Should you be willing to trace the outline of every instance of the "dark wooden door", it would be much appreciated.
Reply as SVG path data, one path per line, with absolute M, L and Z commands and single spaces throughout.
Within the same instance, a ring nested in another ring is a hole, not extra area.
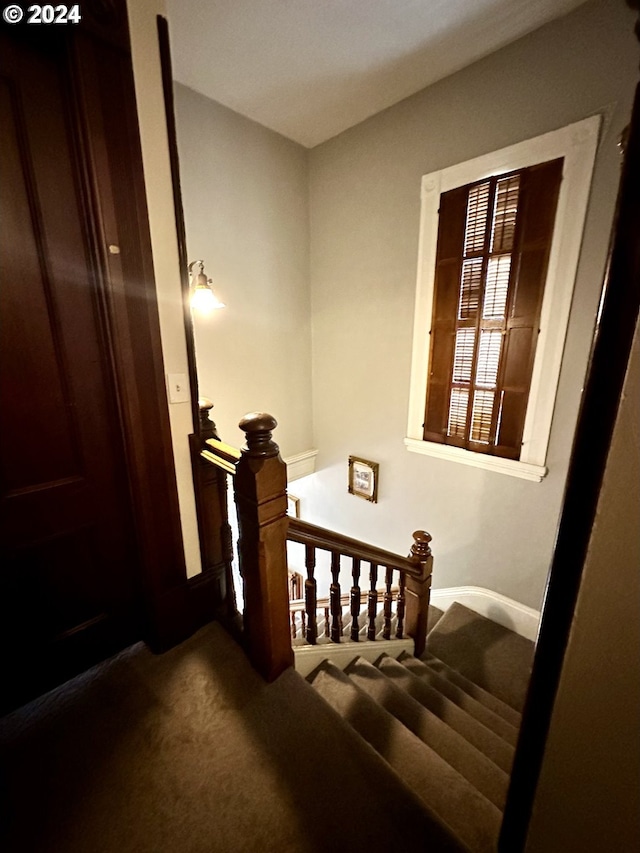
M 54 38 L 22 41 L 0 34 L 1 261 L 0 274 L 0 459 L 1 473 L 0 658 L 5 686 L 9 675 L 10 704 L 47 688 L 141 636 L 135 582 L 138 560 L 112 364 L 109 353 L 105 303 L 92 252 L 91 227 L 83 194 L 72 100 L 63 52 Z

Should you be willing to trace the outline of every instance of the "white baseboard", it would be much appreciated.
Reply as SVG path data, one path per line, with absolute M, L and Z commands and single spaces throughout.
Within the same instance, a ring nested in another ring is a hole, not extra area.
M 413 640 L 409 639 L 401 640 L 384 640 L 332 643 L 325 642 L 314 646 L 304 646 L 294 647 L 295 663 L 295 669 L 304 678 L 315 669 L 323 660 L 328 659 L 341 669 L 348 665 L 355 657 L 359 656 L 373 663 L 383 654 L 396 658 L 405 650 L 413 655 L 414 647 Z
M 287 466 L 287 478 L 289 483 L 315 472 L 315 464 L 318 451 L 313 449 L 301 453 L 284 459 Z
M 490 590 L 473 586 L 464 586 L 455 588 L 431 589 L 431 604 L 444 611 L 455 601 L 531 640 L 536 641 L 540 616 L 540 612 Z

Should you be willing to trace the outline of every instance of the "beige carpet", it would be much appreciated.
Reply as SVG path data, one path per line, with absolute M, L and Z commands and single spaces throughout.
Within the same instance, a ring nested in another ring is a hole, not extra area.
M 427 652 L 452 667 L 470 681 L 481 687 L 517 711 L 522 711 L 527 691 L 535 646 L 531 641 L 462 605 L 454 602 L 428 635 Z
M 156 658 L 140 644 L 0 721 L 2 755 L 0 848 L 7 853 L 165 853 L 210 853 L 338 851 L 393 851 L 402 853 L 461 849 L 368 744 L 364 743 L 294 671 L 287 672 L 271 687 L 264 684 L 221 628 L 213 624 L 173 651 Z
M 357 657 L 341 670 L 331 662 L 331 647 L 325 647 L 329 658 L 308 675 L 308 681 L 357 733 L 385 759 L 390 767 L 464 844 L 475 853 L 495 853 L 521 717 L 518 708 L 522 706 L 533 652 L 533 643 L 455 602 L 438 620 L 428 635 L 427 650 L 421 661 L 404 651 L 395 659 L 383 654 L 373 664 Z

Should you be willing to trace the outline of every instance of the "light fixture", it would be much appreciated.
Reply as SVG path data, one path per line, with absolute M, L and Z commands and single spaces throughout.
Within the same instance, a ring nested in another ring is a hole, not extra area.
M 226 307 L 215 295 L 210 286 L 212 280 L 208 278 L 204 272 L 204 263 L 201 259 L 190 263 L 188 269 L 190 280 L 190 300 L 191 308 L 201 314 L 208 314 L 217 309 Z M 193 267 L 198 267 L 198 272 L 194 272 Z

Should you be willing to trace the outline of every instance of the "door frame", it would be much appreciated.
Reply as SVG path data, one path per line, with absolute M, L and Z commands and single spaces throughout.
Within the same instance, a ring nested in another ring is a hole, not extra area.
M 142 635 L 154 651 L 163 651 L 188 636 L 194 628 L 189 597 L 164 368 L 132 62 L 126 0 L 116 0 L 108 4 L 92 0 L 83 4 L 82 24 L 75 28 L 66 27 L 68 74 L 73 100 L 72 133 L 77 144 L 82 203 L 88 228 L 88 240 L 105 330 L 106 355 L 113 379 L 140 568 L 135 579 L 141 607 Z

